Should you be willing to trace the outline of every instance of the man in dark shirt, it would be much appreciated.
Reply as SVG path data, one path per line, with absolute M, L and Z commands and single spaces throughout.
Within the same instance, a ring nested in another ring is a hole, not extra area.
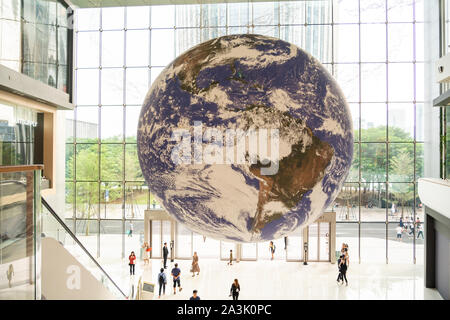
M 168 254 L 169 252 L 167 247 L 167 243 L 165 242 L 164 244 L 163 251 L 164 267 L 166 270 L 167 266 L 167 264 L 166 266 L 167 262 Z
M 180 282 L 181 271 L 178 267 L 178 265 L 179 264 L 175 263 L 175 267 L 172 269 L 171 274 L 173 277 L 173 284 L 174 294 L 176 294 L 176 289 L 177 283 L 179 288 L 180 293 L 182 290 Z
M 200 300 L 200 298 L 197 294 L 197 290 L 193 290 L 193 296 L 189 298 L 191 299 L 189 300 Z

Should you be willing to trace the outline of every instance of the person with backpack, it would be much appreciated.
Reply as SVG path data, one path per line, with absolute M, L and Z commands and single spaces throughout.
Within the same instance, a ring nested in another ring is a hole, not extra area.
M 179 290 L 181 293 L 182 289 L 180 281 L 181 271 L 178 267 L 178 265 L 179 264 L 175 263 L 175 267 L 172 270 L 171 274 L 173 278 L 173 284 L 174 294 L 176 294 L 176 286 L 178 285 Z
M 163 289 L 163 295 L 165 295 L 165 288 L 167 283 L 167 279 L 165 274 L 164 272 L 164 268 L 161 268 L 158 276 L 159 290 L 159 294 L 158 298 L 162 297 L 161 296 L 161 289 Z
M 271 253 L 271 260 L 275 259 L 274 258 L 274 255 L 276 247 L 275 246 L 272 240 L 271 242 L 270 240 L 269 249 Z

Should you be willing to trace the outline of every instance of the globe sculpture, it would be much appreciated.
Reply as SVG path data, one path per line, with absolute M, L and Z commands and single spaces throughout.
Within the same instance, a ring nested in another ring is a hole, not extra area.
M 204 42 L 183 53 L 165 68 L 154 82 L 145 99 L 138 123 L 138 155 L 142 171 L 150 190 L 169 214 L 192 231 L 220 240 L 242 242 L 258 242 L 280 238 L 315 221 L 334 200 L 347 177 L 353 156 L 353 140 L 351 116 L 343 94 L 335 81 L 323 66 L 313 57 L 293 44 L 274 38 L 252 34 L 225 36 Z

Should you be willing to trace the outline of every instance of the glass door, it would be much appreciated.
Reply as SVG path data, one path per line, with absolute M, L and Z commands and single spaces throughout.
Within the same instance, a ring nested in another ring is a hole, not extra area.
M 302 261 L 303 259 L 303 228 L 299 228 L 296 230 L 287 237 L 287 260 L 290 261 Z
M 241 260 L 254 261 L 258 260 L 257 259 L 257 244 L 255 243 L 242 243 L 241 248 Z
M 151 221 L 150 222 L 150 231 L 151 246 L 152 248 L 151 253 L 151 257 L 154 258 L 160 258 L 162 257 L 161 250 L 162 246 L 161 241 L 161 221 L 157 220 L 153 220 Z
M 188 259 L 192 258 L 193 253 L 192 250 L 192 232 L 180 223 L 177 223 L 176 228 L 176 238 L 175 242 L 176 250 L 176 258 L 188 258 Z M 168 241 L 168 245 L 170 244 Z
M 318 223 L 313 223 L 308 226 L 308 261 L 318 261 L 319 256 L 318 252 L 319 248 L 318 243 L 319 228 Z
M 319 225 L 319 259 L 321 261 L 330 261 L 329 243 L 330 237 L 330 223 L 328 222 L 321 222 Z

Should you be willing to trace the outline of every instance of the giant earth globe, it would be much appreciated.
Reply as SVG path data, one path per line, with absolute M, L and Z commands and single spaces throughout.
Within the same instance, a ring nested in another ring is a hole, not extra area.
M 150 190 L 168 214 L 191 230 L 205 236 L 220 240 L 238 242 L 260 242 L 287 236 L 298 228 L 303 228 L 320 217 L 337 196 L 349 172 L 353 155 L 353 139 L 351 114 L 339 86 L 326 69 L 311 55 L 294 45 L 278 39 L 254 34 L 244 34 L 219 37 L 202 43 L 181 54 L 162 71 L 146 95 L 139 119 L 137 137 L 139 162 Z

